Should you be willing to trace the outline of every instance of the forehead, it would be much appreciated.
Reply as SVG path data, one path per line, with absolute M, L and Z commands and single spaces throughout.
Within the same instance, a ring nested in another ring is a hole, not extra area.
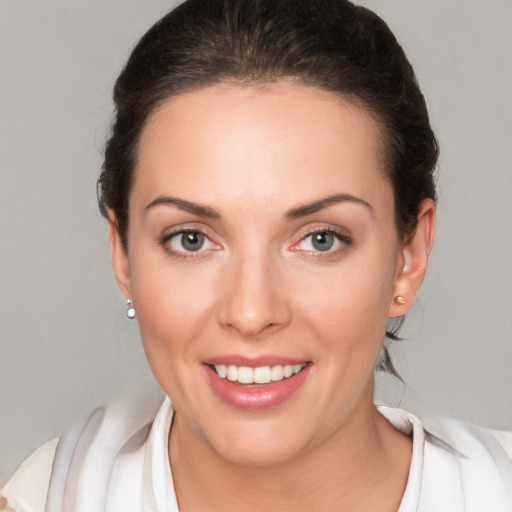
M 183 195 L 207 203 L 249 196 L 263 202 L 272 202 L 285 191 L 292 201 L 308 200 L 313 195 L 320 196 L 340 192 L 371 196 L 371 190 L 390 186 L 384 171 L 378 124 L 369 113 L 331 93 L 311 87 L 287 82 L 280 82 L 258 86 L 221 84 L 189 91 L 170 98 L 149 117 L 141 137 L 133 193 L 150 201 L 155 194 Z

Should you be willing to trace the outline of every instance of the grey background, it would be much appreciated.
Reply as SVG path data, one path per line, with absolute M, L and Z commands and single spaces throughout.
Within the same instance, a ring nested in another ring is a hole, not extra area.
M 124 320 L 124 302 L 111 277 L 106 226 L 96 210 L 95 183 L 101 162 L 101 150 L 111 114 L 110 94 L 113 82 L 136 39 L 174 3 L 162 0 L 0 0 L 0 483 L 34 448 L 65 430 L 85 411 L 128 395 L 159 396 L 140 345 L 136 324 Z M 436 245 L 426 283 L 402 333 L 408 338 L 393 350 L 406 387 L 379 375 L 377 399 L 408 408 L 422 416 L 440 413 L 497 428 L 512 429 L 512 99 L 512 3 L 508 0 L 365 0 L 389 23 L 414 63 L 442 148 L 438 229 Z

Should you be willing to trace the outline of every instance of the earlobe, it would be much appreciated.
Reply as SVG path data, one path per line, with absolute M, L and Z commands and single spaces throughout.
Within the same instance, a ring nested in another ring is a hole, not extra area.
M 395 284 L 389 310 L 389 317 L 396 317 L 401 316 L 408 312 L 416 300 L 416 296 L 426 274 L 429 256 L 432 249 L 435 229 L 435 203 L 430 199 L 424 199 L 420 206 L 416 229 L 403 243 L 400 253 L 400 263 L 395 280 Z
M 114 274 L 119 288 L 128 300 L 132 298 L 130 273 L 130 269 L 128 255 L 122 242 L 117 217 L 113 211 L 114 210 L 108 209 L 109 239 L 111 253 L 111 257 Z

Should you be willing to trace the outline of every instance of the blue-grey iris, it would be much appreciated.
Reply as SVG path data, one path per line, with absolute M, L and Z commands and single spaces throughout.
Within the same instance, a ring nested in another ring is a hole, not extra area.
M 182 234 L 181 244 L 185 250 L 190 251 L 197 251 L 201 249 L 204 244 L 205 240 L 205 236 L 201 233 L 197 232 L 186 232 Z
M 315 249 L 319 251 L 325 251 L 329 250 L 333 247 L 335 238 L 334 234 L 327 232 L 317 232 L 312 235 L 312 244 Z

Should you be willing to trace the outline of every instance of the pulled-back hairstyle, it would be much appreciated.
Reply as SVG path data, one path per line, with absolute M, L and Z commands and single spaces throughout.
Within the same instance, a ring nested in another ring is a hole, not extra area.
M 127 235 L 129 195 L 135 169 L 141 133 L 150 115 L 169 97 L 191 89 L 222 82 L 248 84 L 270 82 L 285 78 L 334 93 L 371 113 L 379 125 L 384 151 L 384 166 L 394 190 L 396 227 L 403 238 L 415 231 L 420 202 L 426 198 L 436 199 L 434 171 L 438 155 L 438 146 L 430 125 L 425 101 L 416 81 L 414 72 L 398 42 L 383 20 L 367 9 L 344 0 L 186 0 L 156 23 L 141 39 L 134 49 L 114 88 L 115 117 L 106 147 L 104 164 L 98 183 L 98 200 L 101 213 L 106 217 L 108 208 L 114 211 L 124 249 L 129 251 Z M 391 363 L 381 359 L 382 368 L 392 369 Z

